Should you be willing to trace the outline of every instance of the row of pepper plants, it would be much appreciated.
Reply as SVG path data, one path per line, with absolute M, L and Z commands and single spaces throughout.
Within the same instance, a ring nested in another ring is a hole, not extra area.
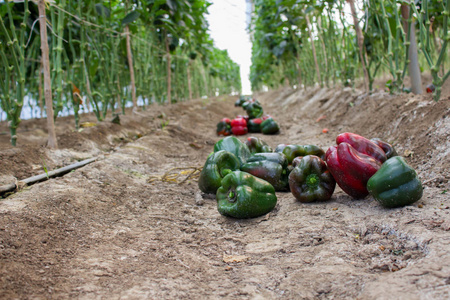
M 16 145 L 18 128 L 24 103 L 39 107 L 42 118 L 50 113 L 45 102 L 45 72 L 41 38 L 46 27 L 51 85 L 50 91 L 52 114 L 49 118 L 55 119 L 65 111 L 71 111 L 75 117 L 75 126 L 78 130 L 80 122 L 80 112 L 93 112 L 99 121 L 104 121 L 108 114 L 125 114 L 126 106 L 133 106 L 133 111 L 137 110 L 138 102 L 144 108 L 153 103 L 173 103 L 191 99 L 239 92 L 241 88 L 239 66 L 230 59 L 226 51 L 215 48 L 209 35 L 205 15 L 210 2 L 203 0 L 157 0 L 121 1 L 113 0 L 101 1 L 89 0 L 85 1 L 63 0 L 15 1 L 8 0 L 0 2 L 0 65 L 4 72 L 0 72 L 0 115 L 6 113 L 11 135 L 11 144 Z M 43 14 L 38 11 L 38 3 L 45 4 Z M 47 18 L 44 26 L 38 24 L 44 14 Z
M 385 84 L 391 93 L 410 89 L 417 94 L 422 94 L 421 72 L 427 71 L 431 73 L 432 81 L 429 90 L 433 92 L 434 100 L 439 100 L 443 84 L 449 77 L 448 20 L 450 12 L 450 0 L 425 0 L 421 1 L 399 0 L 360 0 L 254 0 L 255 12 L 250 29 L 252 36 L 252 64 L 250 77 L 253 91 L 288 85 L 293 86 L 334 85 L 354 86 L 356 80 L 362 78 L 367 91 L 372 91 L 376 75 L 389 74 L 391 78 Z M 411 86 L 405 86 L 405 79 L 409 74 Z

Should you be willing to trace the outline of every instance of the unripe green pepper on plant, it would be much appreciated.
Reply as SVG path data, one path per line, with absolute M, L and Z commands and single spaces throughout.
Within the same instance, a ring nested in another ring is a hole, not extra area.
M 240 165 L 239 161 L 234 154 L 224 150 L 219 150 L 221 151 L 211 153 L 208 157 L 200 174 L 198 185 L 201 191 L 205 193 L 216 193 L 221 184 L 222 179 L 228 174 L 235 170 L 239 170 Z
M 284 154 L 280 153 L 258 153 L 253 155 L 248 159 L 246 163 L 241 166 L 241 171 L 249 173 L 259 178 L 263 179 L 272 184 L 276 191 L 286 191 L 288 188 L 288 179 L 289 173 L 287 160 Z
M 301 202 L 325 201 L 330 199 L 335 189 L 336 183 L 333 177 L 327 168 L 326 164 L 320 157 L 312 155 L 307 155 L 302 158 L 298 164 L 289 175 L 289 183 L 290 189 L 295 198 Z
M 264 180 L 256 177 L 248 173 L 239 171 L 235 171 L 225 176 L 225 177 L 222 181 L 222 185 L 217 191 L 216 195 L 218 211 L 221 215 L 237 218 L 252 218 L 261 216 L 273 210 L 277 202 L 277 198 L 275 194 L 275 189 L 271 184 Z
M 394 156 L 386 161 L 376 173 L 368 180 L 367 187 L 370 194 L 384 207 L 391 208 L 408 205 L 420 200 L 423 194 L 423 187 L 414 169 L 406 163 L 406 161 L 401 156 Z

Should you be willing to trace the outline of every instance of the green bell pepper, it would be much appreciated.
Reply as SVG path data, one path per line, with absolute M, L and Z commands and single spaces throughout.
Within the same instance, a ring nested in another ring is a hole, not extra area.
M 288 165 L 287 160 L 284 154 L 280 153 L 259 153 L 255 154 L 248 159 L 246 163 L 241 166 L 241 171 L 249 173 L 259 178 L 263 179 L 272 184 L 276 191 L 286 191 L 288 188 L 288 177 L 289 173 L 287 169 Z
M 407 164 L 403 157 L 398 156 L 394 156 L 385 161 L 379 170 L 368 180 L 367 187 L 370 194 L 384 207 L 391 208 L 403 206 L 411 204 L 421 199 L 423 192 L 423 188 L 421 182 L 413 168 Z
M 261 132 L 264 134 L 275 134 L 279 132 L 280 130 L 278 123 L 273 120 L 273 118 L 268 118 L 261 123 Z
M 247 102 L 243 104 L 243 107 L 247 113 L 250 119 L 258 118 L 262 116 L 264 112 L 263 113 L 263 109 L 259 101 L 255 100 L 256 101 L 247 101 Z
M 299 156 L 314 155 L 320 157 L 323 161 L 325 158 L 325 151 L 319 147 L 314 145 L 298 145 L 294 144 L 290 145 L 286 145 L 280 144 L 282 145 L 278 145 L 274 151 L 284 153 L 288 161 L 288 164 L 292 164 L 294 158 Z
M 275 206 L 277 202 L 277 199 L 274 188 L 271 184 L 264 180 L 256 177 L 248 173 L 239 171 L 235 171 L 225 176 L 222 181 L 222 185 L 217 191 L 216 195 L 218 210 L 221 215 L 237 218 L 252 218 L 261 216 L 271 211 Z
M 264 153 L 273 152 L 273 149 L 263 140 L 257 137 L 248 137 L 245 143 L 248 147 L 249 149 L 252 154 L 257 153 Z
M 236 156 L 239 161 L 241 165 L 247 161 L 247 160 L 251 155 L 250 151 L 247 145 L 243 143 L 237 138 L 233 136 L 229 136 L 215 143 L 214 148 L 214 152 L 219 152 L 217 151 L 224 150 L 230 152 Z
M 295 198 L 301 202 L 325 201 L 330 199 L 335 189 L 336 183 L 332 175 L 328 170 L 325 162 L 317 156 L 312 155 L 308 155 L 303 157 L 299 163 L 289 175 L 289 183 L 290 189 Z
M 394 156 L 398 156 L 398 155 L 395 149 L 391 144 L 384 141 L 378 138 L 374 138 L 370 140 L 378 145 L 385 153 L 388 159 Z
M 216 193 L 221 184 L 222 179 L 229 173 L 236 170 L 239 170 L 240 164 L 239 160 L 237 159 L 235 155 L 225 150 L 220 151 L 211 153 L 208 157 L 200 174 L 198 185 L 201 191 L 205 193 Z
M 247 123 L 248 132 L 255 133 L 260 133 L 261 131 L 261 123 L 264 121 L 260 118 L 253 118 L 255 119 L 250 119 Z

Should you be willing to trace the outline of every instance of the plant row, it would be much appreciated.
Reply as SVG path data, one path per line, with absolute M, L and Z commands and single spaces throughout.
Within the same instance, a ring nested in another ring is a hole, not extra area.
M 73 111 L 77 129 L 79 124 L 79 112 L 93 111 L 99 121 L 104 120 L 108 113 L 125 113 L 125 107 L 131 105 L 137 110 L 137 99 L 144 106 L 154 103 L 171 103 L 202 97 L 239 92 L 241 88 L 239 66 L 230 59 L 227 52 L 215 48 L 209 35 L 205 14 L 210 3 L 204 0 L 118 1 L 80 1 L 68 0 L 46 1 L 9 1 L 0 2 L 0 67 L 5 71 L 0 73 L 0 109 L 6 113 L 11 133 L 11 140 L 14 146 L 17 138 L 16 133 L 25 99 L 33 99 L 32 103 L 40 108 L 42 118 L 45 106 L 44 98 L 48 96 L 44 90 L 45 75 L 42 34 L 39 23 L 42 18 L 35 3 L 46 2 L 44 13 L 47 17 L 46 27 L 48 32 L 49 64 L 53 115 L 55 119 L 64 108 Z
M 427 0 L 421 1 L 397 0 L 364 0 L 360 1 L 348 0 L 329 0 L 325 1 L 307 0 L 255 0 L 255 14 L 251 28 L 253 44 L 252 53 L 251 81 L 253 90 L 271 89 L 283 85 L 298 86 L 333 85 L 355 86 L 356 79 L 363 78 L 366 91 L 373 91 L 375 77 L 381 73 L 388 73 L 391 77 L 386 83 L 386 88 L 392 93 L 408 89 L 417 94 L 422 94 L 421 73 L 426 70 L 431 73 L 434 99 L 439 100 L 443 84 L 450 75 L 448 54 L 450 0 Z M 410 86 L 405 86 L 407 74 L 410 79 Z

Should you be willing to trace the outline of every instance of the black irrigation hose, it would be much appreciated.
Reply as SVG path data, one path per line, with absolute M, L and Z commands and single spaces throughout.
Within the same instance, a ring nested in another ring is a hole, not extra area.
M 80 168 L 97 160 L 98 156 L 93 158 L 87 159 L 67 166 L 45 173 L 34 176 L 21 180 L 16 183 L 9 184 L 0 186 L 0 194 L 9 192 L 13 192 L 14 190 L 19 189 L 27 185 L 31 185 L 35 183 L 49 179 L 49 178 L 62 176 L 67 173 L 73 170 Z

